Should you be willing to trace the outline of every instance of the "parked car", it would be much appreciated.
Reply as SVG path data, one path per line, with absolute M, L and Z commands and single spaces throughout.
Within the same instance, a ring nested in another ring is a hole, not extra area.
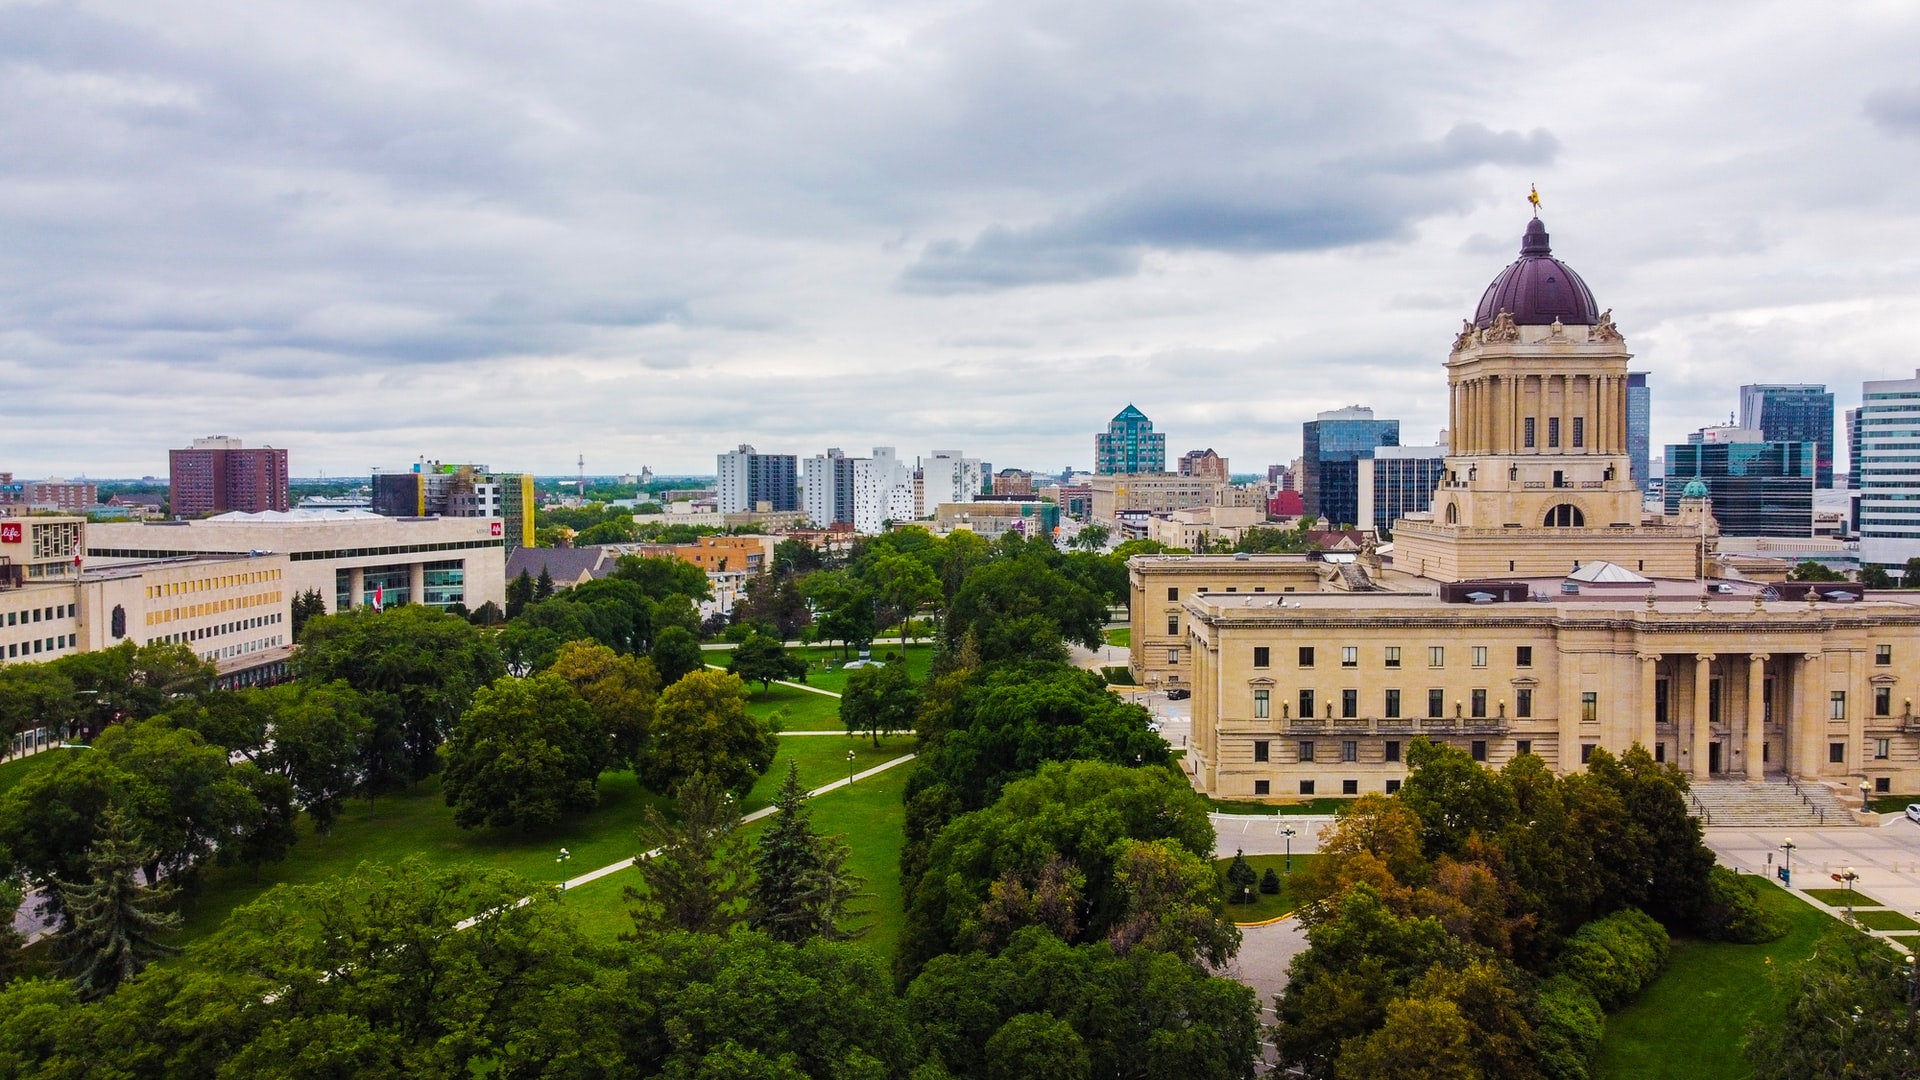
M 1184 700 L 1190 698 L 1191 694 L 1190 690 L 1183 688 L 1173 688 L 1166 691 L 1166 695 L 1169 700 Z
M 1905 810 L 1906 817 L 1910 820 L 1920 823 L 1920 803 L 1908 805 Z

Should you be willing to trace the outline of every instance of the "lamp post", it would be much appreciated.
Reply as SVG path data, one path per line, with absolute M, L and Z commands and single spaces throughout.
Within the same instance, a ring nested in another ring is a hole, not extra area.
M 1285 874 L 1291 876 L 1291 842 L 1297 831 L 1289 824 L 1281 830 L 1286 842 L 1286 851 Z
M 848 782 L 850 786 L 854 781 L 854 765 L 856 757 L 856 752 L 850 748 L 847 754 L 847 758 L 849 773 Z
M 1870 785 L 1869 781 L 1863 778 L 1859 785 L 1862 800 L 1861 809 L 1863 813 L 1868 812 L 1870 805 Z
M 563 846 L 560 850 L 555 862 L 562 867 L 562 878 L 560 882 L 560 890 L 565 891 L 567 883 L 564 873 L 564 866 L 571 861 L 571 851 Z
M 1834 876 L 1844 882 L 1847 890 L 1846 911 L 1846 921 L 1851 924 L 1854 920 L 1853 907 L 1854 883 L 1859 876 L 1854 868 L 1849 866 L 1845 868 L 1842 873 Z
M 1796 846 L 1790 837 L 1784 837 L 1781 847 L 1785 855 L 1785 861 L 1782 871 L 1782 884 L 1791 888 L 1791 861 L 1792 853 Z

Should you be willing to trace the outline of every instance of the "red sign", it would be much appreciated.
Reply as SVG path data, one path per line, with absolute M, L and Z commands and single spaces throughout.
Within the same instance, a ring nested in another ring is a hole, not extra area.
M 24 542 L 24 524 L 17 522 L 0 523 L 0 543 L 10 543 L 16 544 Z
M 494 537 L 503 537 L 503 523 L 499 521 L 495 521 L 491 523 L 491 535 Z

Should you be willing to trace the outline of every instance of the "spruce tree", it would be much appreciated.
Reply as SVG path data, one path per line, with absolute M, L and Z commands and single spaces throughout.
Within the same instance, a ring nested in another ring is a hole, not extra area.
M 721 783 L 697 773 L 681 783 L 676 792 L 678 819 L 670 822 L 657 808 L 649 807 L 638 835 L 641 852 L 635 863 L 646 889 L 625 888 L 625 898 L 637 906 L 630 911 L 637 935 L 681 930 L 699 933 L 723 933 L 741 919 L 749 876 L 747 842 L 738 833 L 741 817 L 736 799 Z
M 756 844 L 755 879 L 749 901 L 748 916 L 750 926 L 784 942 L 799 944 L 813 937 L 833 939 L 859 936 L 866 929 L 842 930 L 838 920 L 852 914 L 848 902 L 862 895 L 863 880 L 845 869 L 849 850 L 838 838 L 817 836 L 804 805 L 806 794 L 798 782 L 797 763 L 790 762 L 789 772 L 776 799 L 777 813 Z
M 541 601 L 551 598 L 555 593 L 555 583 L 548 569 L 544 565 L 541 572 L 535 582 L 533 595 L 534 601 Z
M 1245 859 L 1243 851 L 1236 849 L 1236 854 L 1226 873 L 1228 888 L 1228 901 L 1234 903 L 1251 903 L 1254 898 L 1253 894 L 1259 879 L 1258 874 Z
M 143 970 L 153 959 L 179 951 L 160 940 L 162 934 L 179 928 L 180 916 L 162 909 L 174 892 L 166 885 L 144 886 L 136 875 L 153 859 L 152 852 L 142 845 L 127 816 L 115 807 L 102 814 L 100 833 L 88 854 L 89 881 L 80 885 L 54 880 L 72 924 L 63 938 L 65 958 L 62 970 L 83 1000 L 94 1000 L 112 993 L 121 983 Z
M 533 602 L 535 585 L 532 577 L 528 571 L 524 569 L 508 584 L 505 591 L 506 606 L 504 615 L 509 619 L 517 617 L 525 607 Z

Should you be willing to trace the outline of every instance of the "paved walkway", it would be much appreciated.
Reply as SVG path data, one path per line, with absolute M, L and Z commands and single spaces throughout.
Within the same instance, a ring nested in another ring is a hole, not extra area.
M 842 698 L 841 694 L 803 684 L 780 680 L 773 680 L 774 684 L 801 690 L 837 699 Z M 708 669 L 725 671 L 725 665 L 707 664 Z
M 1790 837 L 1796 848 L 1792 851 L 1792 890 L 1817 908 L 1843 919 L 1844 908 L 1831 907 L 1804 895 L 1804 889 L 1836 889 L 1846 887 L 1830 876 L 1851 867 L 1859 876 L 1854 889 L 1887 908 L 1913 918 L 1920 914 L 1920 826 L 1901 817 L 1894 817 L 1880 827 L 1833 827 L 1786 830 L 1718 827 L 1704 829 L 1705 841 L 1724 865 L 1774 878 L 1775 870 L 1786 862 L 1782 844 Z

